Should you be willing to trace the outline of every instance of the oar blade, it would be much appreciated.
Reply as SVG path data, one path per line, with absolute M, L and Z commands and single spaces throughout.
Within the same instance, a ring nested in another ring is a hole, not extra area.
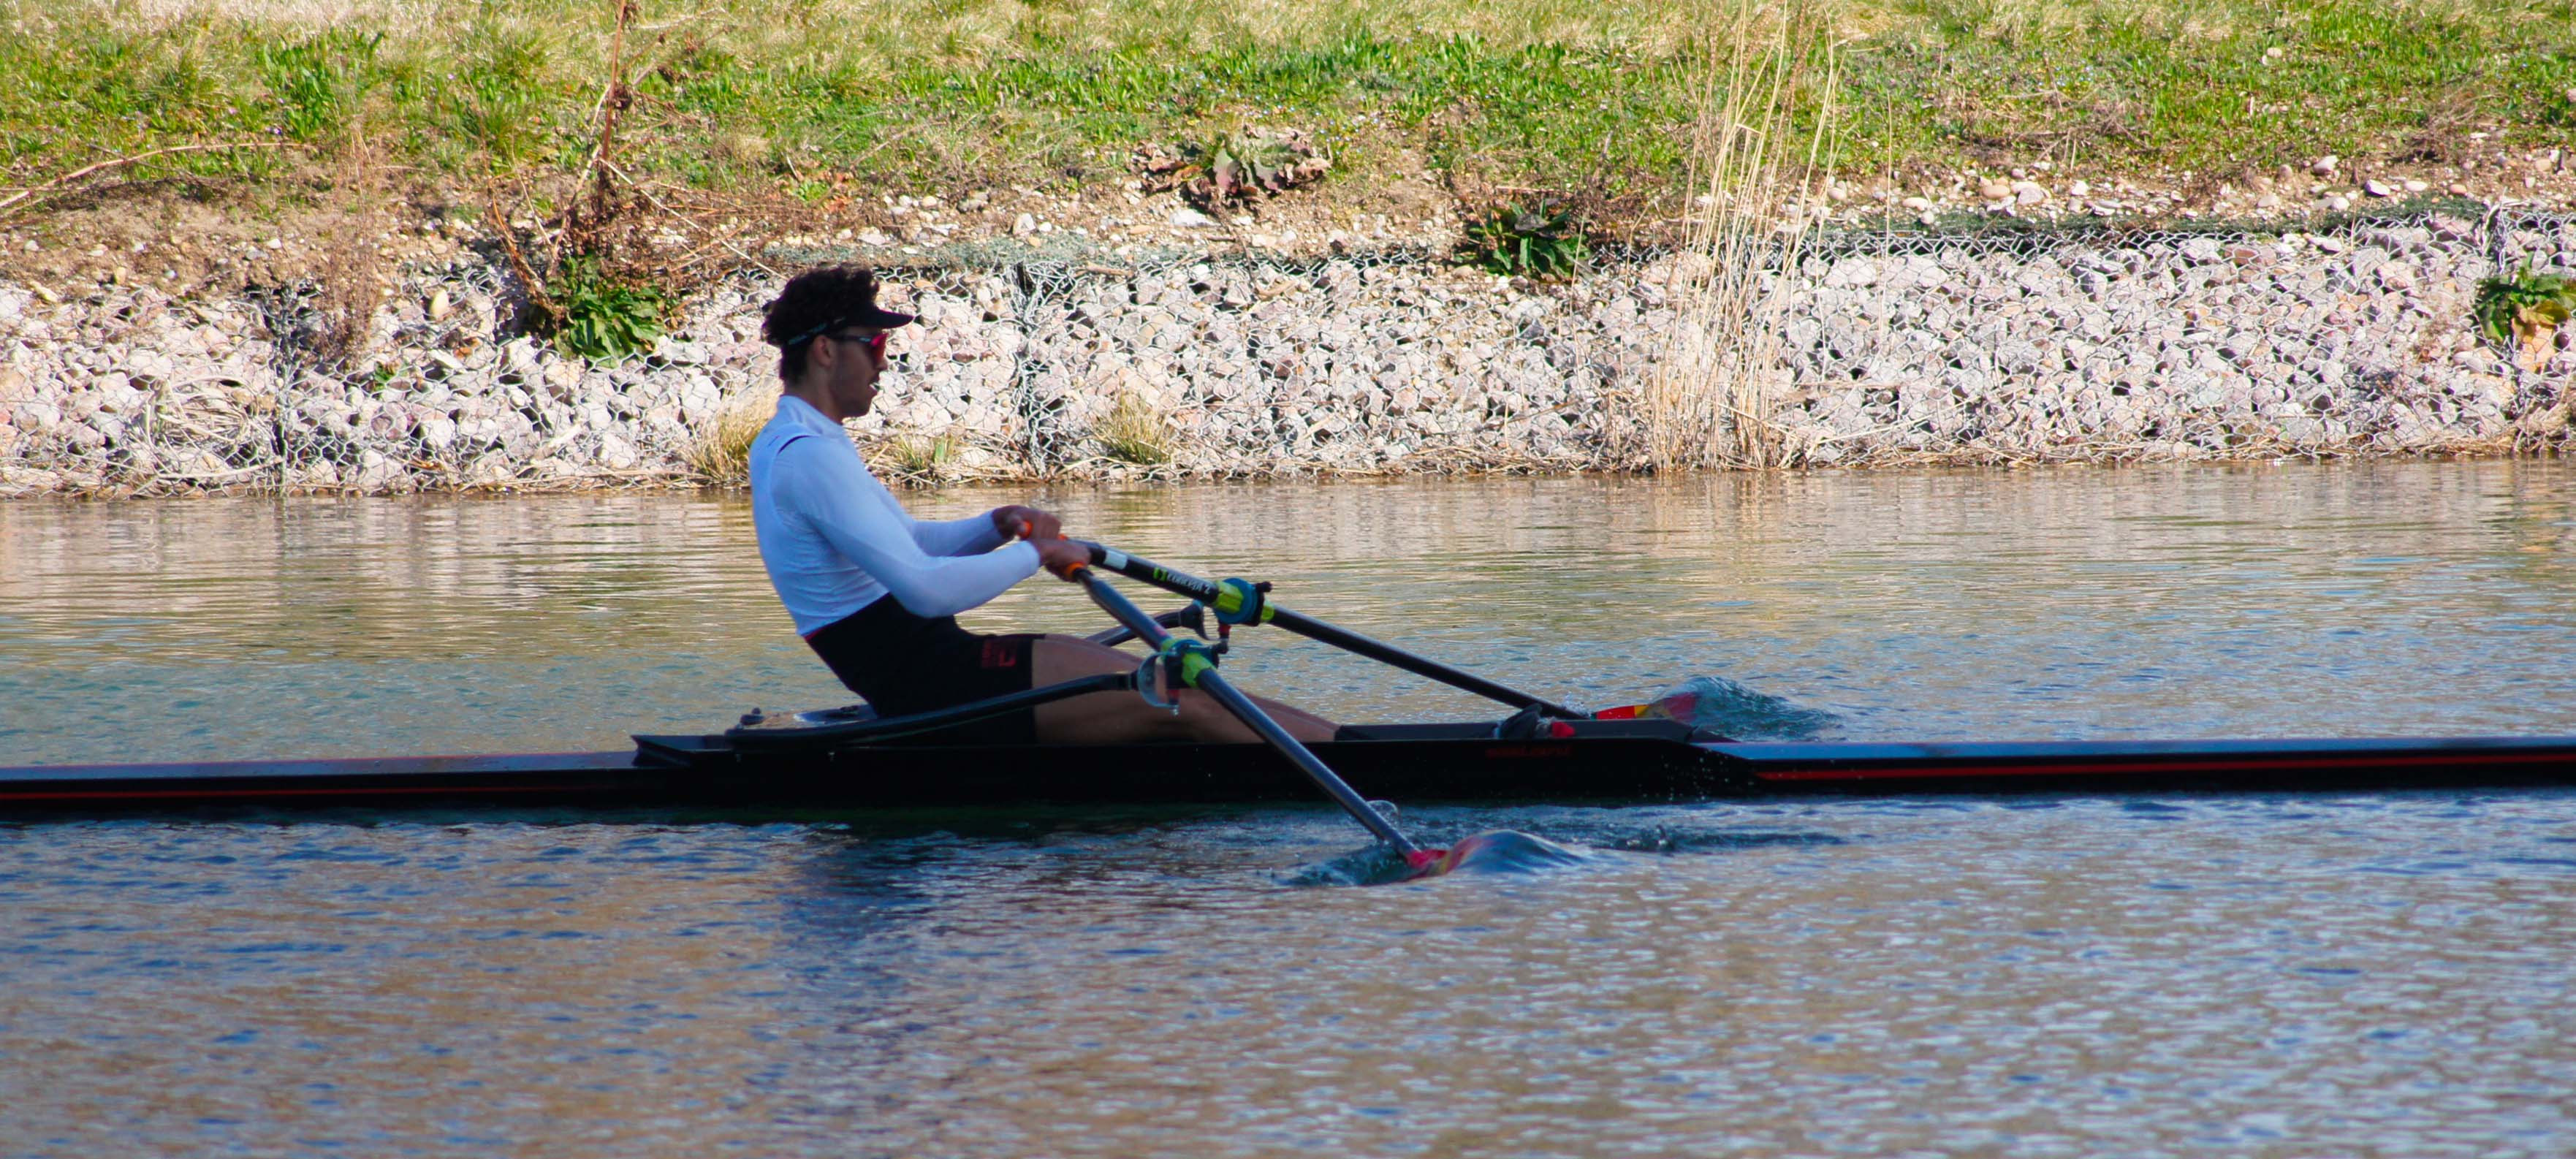
M 1478 874 L 1528 874 L 1582 863 L 1590 859 L 1578 851 L 1534 835 L 1510 830 L 1490 830 L 1471 835 L 1446 848 L 1417 850 L 1406 857 L 1410 871 L 1402 880 L 1419 880 L 1459 873 Z
M 1672 719 L 1739 740 L 1811 740 L 1840 724 L 1842 719 L 1829 710 L 1807 707 L 1721 676 L 1698 675 L 1650 701 L 1598 710 L 1591 715 L 1601 720 Z

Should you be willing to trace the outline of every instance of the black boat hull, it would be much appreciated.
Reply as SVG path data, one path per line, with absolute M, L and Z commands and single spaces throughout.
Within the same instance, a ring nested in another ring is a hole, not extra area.
M 636 751 L 0 769 L 0 816 L 25 819 L 247 811 L 259 814 L 376 813 L 473 808 L 621 811 L 704 809 L 735 815 L 808 817 L 837 811 L 1028 804 L 1187 805 L 1314 801 L 1316 791 L 1301 775 L 1263 746 L 1131 745 L 1040 749 L 881 744 L 812 751 L 744 751 L 722 736 L 639 737 Z M 2501 788 L 2576 784 L 2576 737 L 2434 739 L 1930 744 L 1737 742 L 1697 739 L 1669 722 L 1582 722 L 1573 737 L 1497 741 L 1479 724 L 1367 726 L 1355 738 L 1314 746 L 1317 754 L 1367 795 L 1410 803 L 1547 801 L 1625 803 L 1822 794 L 2230 792 Z

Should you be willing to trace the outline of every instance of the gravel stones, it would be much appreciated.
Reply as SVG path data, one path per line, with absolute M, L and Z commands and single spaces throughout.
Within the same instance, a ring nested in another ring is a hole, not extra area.
M 1810 463 L 1970 461 L 2476 449 L 2509 438 L 2564 438 L 2576 342 L 2536 369 L 2518 369 L 2465 330 L 2465 303 L 2497 244 L 2484 223 L 2442 216 L 2306 235 L 2074 235 L 2023 241 L 1822 239 L 1796 273 L 1775 333 L 1787 380 L 1765 420 Z M 1595 468 L 1632 461 L 1641 392 L 1678 329 L 1672 289 L 1691 259 L 1612 260 L 1576 282 L 1536 287 L 1405 255 L 1296 261 L 1210 258 L 1154 267 L 1060 262 L 888 271 L 889 297 L 924 320 L 899 338 L 880 412 L 852 424 L 865 449 L 908 477 L 1186 475 Z M 685 452 L 729 410 L 766 407 L 775 390 L 773 352 L 753 337 L 775 281 L 749 274 L 713 288 L 649 356 L 597 369 L 500 328 L 512 296 L 500 271 L 463 260 L 413 272 L 377 317 L 374 362 L 345 373 L 320 373 L 297 327 L 280 343 L 269 326 L 312 308 L 248 299 L 171 303 L 153 291 L 101 284 L 58 296 L 0 279 L 0 493 L 245 486 L 390 491 L 471 486 L 578 486 L 685 478 Z M 1151 467 L 1119 460 L 1094 430 L 1122 406 L 1159 424 L 1169 455 Z M 2576 223 L 2548 221 L 2504 241 L 2575 267 Z

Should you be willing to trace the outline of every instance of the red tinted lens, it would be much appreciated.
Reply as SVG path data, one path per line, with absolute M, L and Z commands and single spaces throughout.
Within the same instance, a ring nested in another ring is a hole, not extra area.
M 890 335 L 890 331 L 881 331 L 866 339 L 868 347 L 873 354 L 883 354 L 886 349 Z

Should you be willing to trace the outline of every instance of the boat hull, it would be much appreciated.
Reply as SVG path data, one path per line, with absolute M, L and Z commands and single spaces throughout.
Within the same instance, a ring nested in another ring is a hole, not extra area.
M 1041 749 L 879 744 L 813 751 L 743 751 L 722 736 L 639 737 L 635 751 L 132 765 L 46 766 L 0 769 L 0 816 L 27 819 L 147 814 L 394 812 L 459 809 L 633 811 L 705 809 L 736 815 L 795 817 L 879 809 L 1046 805 L 1207 805 L 1313 801 L 1313 786 L 1261 745 L 1124 745 Z M 1367 795 L 1413 803 L 1593 802 L 1634 804 L 1739 797 L 1956 793 L 2108 793 L 2467 789 L 2576 785 L 2576 737 L 1935 744 L 1737 742 L 1696 738 L 1668 722 L 1584 722 L 1574 737 L 1497 741 L 1480 725 L 1371 725 L 1314 751 Z

